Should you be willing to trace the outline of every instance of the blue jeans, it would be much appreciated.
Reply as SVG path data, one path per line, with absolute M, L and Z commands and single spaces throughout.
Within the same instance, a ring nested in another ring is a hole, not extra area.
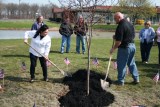
M 82 52 L 84 53 L 86 51 L 85 44 L 86 40 L 85 42 L 86 36 L 77 35 L 76 38 L 76 52 L 79 53 L 80 53 L 80 41 L 82 44 Z
M 117 65 L 118 73 L 118 77 L 117 77 L 119 82 L 124 83 L 125 76 L 126 74 L 126 69 L 127 71 L 126 66 L 127 65 L 129 69 L 129 70 L 132 75 L 132 77 L 134 81 L 138 81 L 139 83 L 139 76 L 137 68 L 134 57 L 136 50 L 135 44 L 134 43 L 130 43 L 127 48 L 118 48 L 117 59 Z
M 68 53 L 70 50 L 70 48 L 71 36 L 66 36 L 62 35 L 61 49 L 61 53 L 64 53 L 64 48 L 66 43 L 66 52 Z

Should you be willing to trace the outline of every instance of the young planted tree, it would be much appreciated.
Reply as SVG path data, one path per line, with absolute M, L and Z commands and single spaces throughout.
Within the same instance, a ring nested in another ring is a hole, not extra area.
M 105 21 L 106 16 L 106 12 L 108 12 L 108 11 L 110 7 L 110 6 L 107 7 L 109 8 L 103 8 L 103 12 L 99 13 L 96 12 L 100 10 L 96 8 L 99 6 L 103 6 L 110 5 L 115 4 L 116 1 L 114 0 L 59 0 L 59 2 L 64 9 L 67 10 L 72 17 L 73 20 L 72 20 L 74 24 L 76 24 L 77 18 L 80 15 L 82 15 L 85 20 L 86 23 L 87 21 L 88 27 L 88 32 L 86 36 L 87 47 L 88 55 L 88 59 L 87 72 L 88 70 L 87 75 L 87 95 L 89 95 L 89 89 L 90 73 L 90 54 L 92 38 L 93 32 L 92 34 L 93 30 L 93 25 L 101 21 L 101 19 L 104 19 Z M 97 20 L 97 17 L 95 20 L 95 16 L 99 16 Z M 72 11 L 76 11 L 78 12 L 77 14 Z

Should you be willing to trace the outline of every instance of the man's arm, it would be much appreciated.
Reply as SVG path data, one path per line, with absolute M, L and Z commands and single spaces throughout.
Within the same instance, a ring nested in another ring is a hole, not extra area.
M 115 43 L 113 47 L 111 48 L 110 53 L 111 54 L 120 46 L 121 42 L 122 41 L 115 41 Z

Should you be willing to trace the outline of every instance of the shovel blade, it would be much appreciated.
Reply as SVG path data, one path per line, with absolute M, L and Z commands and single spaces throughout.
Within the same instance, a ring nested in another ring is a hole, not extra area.
M 63 75 L 68 77 L 72 77 L 72 75 L 65 72 L 64 73 Z
M 109 82 L 108 82 L 105 80 L 100 79 L 101 86 L 103 90 L 104 90 L 109 87 Z

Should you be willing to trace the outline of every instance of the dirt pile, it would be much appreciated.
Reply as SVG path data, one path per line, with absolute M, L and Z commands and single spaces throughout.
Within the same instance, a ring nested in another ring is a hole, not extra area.
M 87 70 L 82 69 L 84 70 L 79 70 L 72 75 L 72 77 L 65 77 L 63 81 L 65 83 L 63 84 L 69 85 L 69 87 L 70 91 L 64 96 L 63 96 L 59 99 L 60 105 L 62 107 L 102 107 L 107 106 L 113 103 L 115 98 L 114 99 L 114 95 L 109 92 L 106 91 L 101 88 L 100 79 L 104 79 L 105 76 L 103 75 L 101 75 L 93 71 L 90 71 L 90 93 L 91 94 L 87 95 Z M 108 78 L 107 81 L 111 84 L 112 84 L 112 80 Z

